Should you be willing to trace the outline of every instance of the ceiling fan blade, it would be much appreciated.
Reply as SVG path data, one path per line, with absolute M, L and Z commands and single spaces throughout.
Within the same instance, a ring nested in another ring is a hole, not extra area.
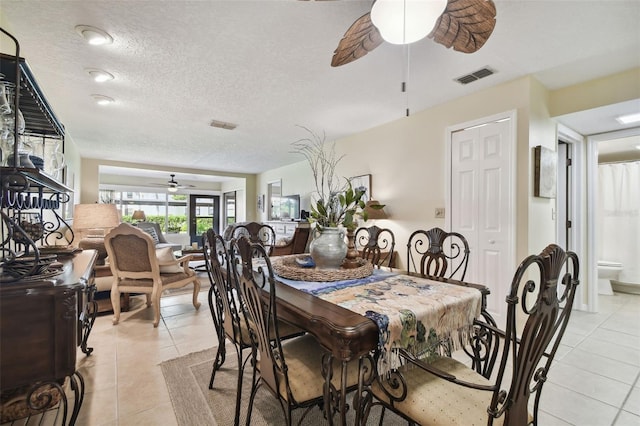
M 351 62 L 362 57 L 380 45 L 383 40 L 378 30 L 371 21 L 370 17 L 370 13 L 366 13 L 355 21 L 345 33 L 334 53 L 331 63 L 332 67 L 340 66 Z
M 453 47 L 457 52 L 472 53 L 480 49 L 491 35 L 496 23 L 496 7 L 492 0 L 448 0 L 445 10 L 438 19 L 429 37 L 448 48 Z

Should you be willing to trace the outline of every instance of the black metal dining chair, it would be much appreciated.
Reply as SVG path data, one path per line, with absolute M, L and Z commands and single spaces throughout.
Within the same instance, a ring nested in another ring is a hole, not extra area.
M 251 357 L 250 351 L 245 354 L 245 350 L 252 348 L 252 340 L 250 334 L 251 320 L 245 316 L 245 311 L 240 306 L 236 291 L 236 286 L 229 281 L 236 278 L 230 270 L 229 256 L 224 239 L 212 229 L 208 229 L 202 236 L 203 251 L 206 262 L 207 270 L 211 284 L 208 294 L 209 305 L 218 338 L 218 349 L 214 361 L 209 386 L 209 390 L 213 388 L 216 373 L 224 363 L 226 358 L 226 338 L 234 345 L 237 357 L 238 372 L 235 415 L 235 425 L 239 424 L 240 414 L 240 404 L 242 392 L 242 380 L 245 368 Z M 288 338 L 300 335 L 304 332 L 298 328 L 285 324 L 281 330 L 283 338 Z
M 257 222 L 251 222 L 247 223 L 239 224 L 235 226 L 232 234 L 232 238 L 237 238 L 241 236 L 245 236 L 253 243 L 259 243 L 265 247 L 267 255 L 271 255 L 276 242 L 276 234 L 274 229 L 268 224 Z
M 412 233 L 407 244 L 407 268 L 410 273 L 416 273 L 424 277 L 441 277 L 463 281 L 466 274 L 469 258 L 469 245 L 464 236 L 456 232 L 448 232 L 436 227 L 426 231 L 418 230 Z
M 257 391 L 263 384 L 279 400 L 285 419 L 285 424 L 292 425 L 292 411 L 297 408 L 305 408 L 300 423 L 314 407 L 321 407 L 324 402 L 324 389 L 327 385 L 340 389 L 341 374 L 332 374 L 330 385 L 325 379 L 323 371 L 341 371 L 341 362 L 332 357 L 331 353 L 324 349 L 311 334 L 285 340 L 281 339 L 283 322 L 278 319 L 277 287 L 271 263 L 264 247 L 258 243 L 251 243 L 245 236 L 231 241 L 229 251 L 233 265 L 231 269 L 236 276 L 236 282 L 246 316 L 253 318 L 251 333 L 256 353 L 254 357 L 256 361 L 247 417 L 247 426 L 251 421 L 251 415 Z M 358 383 L 358 360 L 352 360 L 347 365 L 346 387 L 352 390 Z M 264 259 L 264 264 L 258 267 L 254 262 L 256 253 L 261 254 Z M 263 295 L 268 286 L 268 301 Z
M 378 404 L 397 413 L 412 423 L 424 425 L 468 425 L 477 424 L 517 426 L 537 425 L 540 396 L 551 365 L 569 320 L 579 280 L 579 262 L 575 253 L 565 251 L 555 244 L 550 244 L 540 254 L 527 257 L 516 270 L 506 302 L 507 306 L 506 327 L 504 331 L 489 323 L 478 319 L 465 349 L 472 362 L 470 367 L 461 362 L 445 356 L 428 363 L 406 350 L 398 350 L 397 354 L 404 364 L 389 375 L 373 381 L 362 408 L 365 418 L 371 407 Z
M 379 268 L 383 266 L 391 268 L 394 266 L 395 237 L 393 233 L 390 229 L 378 227 L 374 225 L 370 227 L 361 227 L 356 230 L 355 235 L 355 245 L 357 250 L 361 253 L 361 257 L 370 261 L 375 266 Z

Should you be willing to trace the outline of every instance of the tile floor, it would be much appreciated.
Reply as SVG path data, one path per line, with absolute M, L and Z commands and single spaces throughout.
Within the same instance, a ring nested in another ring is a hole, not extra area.
M 79 351 L 78 360 L 79 369 L 86 381 L 86 393 L 78 424 L 96 426 L 156 425 L 169 426 L 176 423 L 159 362 L 217 345 L 205 292 L 201 292 L 199 298 L 202 304 L 200 311 L 194 311 L 190 295 L 164 296 L 161 300 L 162 319 L 157 329 L 152 328 L 151 310 L 145 308 L 143 297 L 135 297 L 133 310 L 122 314 L 120 325 L 112 326 L 111 315 L 98 316 L 89 342 L 95 352 L 87 358 Z M 574 311 L 542 396 L 539 425 L 544 426 L 577 425 L 583 426 L 628 425 L 640 425 L 640 296 L 615 294 L 600 298 L 601 312 L 596 314 Z

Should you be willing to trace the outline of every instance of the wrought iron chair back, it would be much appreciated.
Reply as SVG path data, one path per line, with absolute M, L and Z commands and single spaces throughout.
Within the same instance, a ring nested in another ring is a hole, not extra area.
M 469 258 L 469 245 L 464 236 L 456 232 L 446 232 L 440 228 L 436 227 L 426 231 L 418 230 L 412 233 L 407 244 L 407 267 L 409 272 L 416 273 L 424 277 L 441 277 L 463 281 L 466 274 Z
M 508 306 L 505 331 L 497 328 L 494 323 L 476 320 L 473 333 L 465 349 L 472 360 L 472 368 L 466 367 L 463 363 L 444 357 L 429 364 L 403 349 L 398 354 L 405 363 L 388 381 L 381 380 L 372 386 L 373 393 L 379 402 L 370 399 L 369 404 L 379 403 L 417 424 L 450 423 L 446 413 L 454 410 L 465 415 L 464 424 L 480 421 L 491 425 L 495 423 L 511 426 L 537 424 L 540 396 L 552 362 L 569 321 L 579 280 L 579 262 L 575 253 L 566 251 L 552 243 L 539 254 L 526 257 L 516 270 L 506 302 Z M 434 394 L 436 388 L 440 392 L 449 396 L 429 400 L 437 410 L 425 406 L 413 411 L 411 401 L 427 400 L 428 396 Z M 532 396 L 534 400 L 529 413 L 529 401 Z
M 206 263 L 207 271 L 211 284 L 208 294 L 209 306 L 218 338 L 218 350 L 214 361 L 209 385 L 209 389 L 213 389 L 215 375 L 224 363 L 226 358 L 226 347 L 225 342 L 227 338 L 231 341 L 235 348 L 237 357 L 238 373 L 235 416 L 235 425 L 239 423 L 240 405 L 242 390 L 242 379 L 245 367 L 252 353 L 243 358 L 243 351 L 252 347 L 252 340 L 249 334 L 249 326 L 243 311 L 235 294 L 235 286 L 229 281 L 235 278 L 230 270 L 231 264 L 224 239 L 212 229 L 208 229 L 202 236 L 203 251 Z
M 254 376 L 248 419 L 249 422 L 255 392 L 259 381 L 265 382 L 270 389 L 279 394 L 279 390 L 283 388 L 289 390 L 287 368 L 278 328 L 275 280 L 272 267 L 265 247 L 258 243 L 254 243 L 244 236 L 231 240 L 229 251 L 233 264 L 239 266 L 231 268 L 236 277 L 235 281 L 243 302 L 243 306 L 247 314 L 253 319 L 255 326 L 251 331 L 251 335 L 254 340 L 254 347 L 260 354 L 258 363 L 260 375 L 259 380 Z M 253 260 L 257 253 L 266 262 L 265 267 L 261 266 L 254 269 Z M 264 303 L 261 295 L 262 289 L 268 282 L 269 288 L 269 303 Z M 293 400 L 289 392 L 289 401 Z
M 263 384 L 277 397 L 285 417 L 285 424 L 291 425 L 293 409 L 306 408 L 299 422 L 300 425 L 313 406 L 322 406 L 325 401 L 324 390 L 327 385 L 334 396 L 341 376 L 332 372 L 340 369 L 340 362 L 333 358 L 330 352 L 323 348 L 312 335 L 307 334 L 284 340 L 286 323 L 278 320 L 276 297 L 277 286 L 270 259 L 265 248 L 260 243 L 252 243 L 245 236 L 232 240 L 229 249 L 233 272 L 246 316 L 252 319 L 251 335 L 254 340 L 256 366 L 252 383 L 252 388 L 246 424 L 250 424 L 253 405 L 257 389 Z M 353 390 L 358 381 L 357 360 L 353 360 L 347 368 L 346 387 Z M 263 294 L 268 290 L 268 301 Z M 257 261 L 256 254 L 263 259 Z
M 395 237 L 393 233 L 390 229 L 378 227 L 374 225 L 370 227 L 361 227 L 356 230 L 355 237 L 355 241 L 356 249 L 362 252 L 362 257 L 370 261 L 376 267 L 386 266 L 390 268 L 393 266 L 393 259 L 395 247 Z
M 240 236 L 244 236 L 248 238 L 251 243 L 260 243 L 266 250 L 267 255 L 271 255 L 276 241 L 276 234 L 274 229 L 270 225 L 257 222 L 250 222 L 245 224 L 236 225 L 233 231 L 232 238 L 239 238 Z

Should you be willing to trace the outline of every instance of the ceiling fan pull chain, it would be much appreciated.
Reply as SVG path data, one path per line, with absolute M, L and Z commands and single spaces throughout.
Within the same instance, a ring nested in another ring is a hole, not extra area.
M 410 116 L 409 100 L 409 94 L 408 89 L 410 74 L 410 44 L 406 44 L 404 47 L 404 52 L 406 60 L 406 66 L 404 70 L 404 80 L 402 84 L 402 90 L 405 94 L 406 105 L 405 114 L 406 118 Z

